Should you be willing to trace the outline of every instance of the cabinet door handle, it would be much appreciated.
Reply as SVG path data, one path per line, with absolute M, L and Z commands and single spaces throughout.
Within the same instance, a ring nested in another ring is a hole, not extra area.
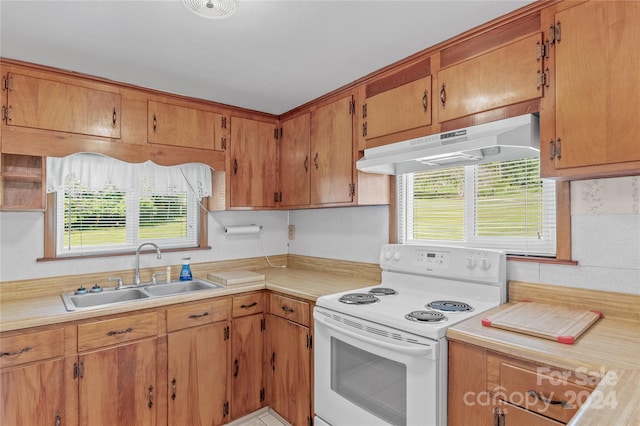
M 157 117 L 155 113 L 154 112 L 153 119 L 153 130 L 154 134 L 156 133 L 157 129 Z
M 239 370 L 239 364 L 238 359 L 235 359 L 234 362 L 234 371 L 233 376 L 234 378 L 238 376 Z
M 494 409 L 494 426 L 504 426 L 505 424 L 505 414 L 497 407 L 495 408 Z
M 445 84 L 443 83 L 441 87 L 440 94 L 440 99 L 442 107 L 444 108 L 446 104 L 446 93 Z
M 172 382 L 171 380 L 172 390 L 171 399 L 175 401 L 177 388 L 177 383 L 176 378 L 173 378 Z
M 234 175 L 237 175 L 238 169 L 238 163 L 237 159 L 238 158 L 234 159 L 234 167 L 233 165 L 234 171 Z
M 59 413 L 56 413 L 55 420 L 55 426 L 61 426 L 61 417 Z
M 270 360 L 270 364 L 273 371 L 275 370 L 275 358 L 276 356 L 274 351 Z
M 290 313 L 294 313 L 294 309 L 290 308 L 291 307 L 285 306 L 284 305 L 280 308 L 285 312 Z
M 209 314 L 208 312 L 204 312 L 199 314 L 195 313 L 189 315 L 188 318 L 194 319 L 195 318 L 199 318 L 208 316 Z
M 306 173 L 308 170 L 309 162 L 309 158 L 310 157 L 306 156 L 304 161 L 303 163 L 305 171 Z
M 150 410 L 153 406 L 153 387 L 151 384 L 148 388 L 148 408 L 150 408 Z
M 314 158 L 314 165 L 316 169 L 317 171 L 319 167 L 319 158 L 318 160 L 319 155 L 317 151 Z
M 130 327 L 129 328 L 121 330 L 114 330 L 107 332 L 107 335 L 110 336 L 118 335 L 123 334 L 129 333 L 133 331 L 134 329 Z
M 248 309 L 257 305 L 257 302 L 254 301 L 254 302 L 248 305 L 243 304 L 239 307 L 243 309 Z
M 15 351 L 9 352 L 0 352 L 0 358 L 7 356 L 11 356 L 18 355 L 29 351 L 33 348 L 31 346 L 27 346 L 23 348 Z
M 112 117 L 112 127 L 115 128 L 116 128 L 117 122 L 117 111 L 115 107 L 113 108 Z
M 428 106 L 428 92 L 426 89 L 422 98 L 422 104 L 424 112 L 427 112 Z
M 555 400 L 548 398 L 545 397 L 540 393 L 533 390 L 529 390 L 528 389 L 527 394 L 535 398 L 540 400 L 546 404 L 556 405 L 560 405 L 564 408 L 574 408 L 571 404 L 566 401 Z

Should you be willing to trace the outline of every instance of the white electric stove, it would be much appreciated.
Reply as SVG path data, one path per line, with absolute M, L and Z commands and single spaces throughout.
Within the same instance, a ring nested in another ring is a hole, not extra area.
M 506 298 L 506 255 L 501 251 L 439 246 L 407 245 L 386 245 L 381 248 L 380 261 L 382 279 L 380 285 L 319 297 L 314 311 L 315 347 L 315 407 L 317 424 L 342 425 L 446 425 L 447 346 L 445 335 L 448 327 L 505 302 Z

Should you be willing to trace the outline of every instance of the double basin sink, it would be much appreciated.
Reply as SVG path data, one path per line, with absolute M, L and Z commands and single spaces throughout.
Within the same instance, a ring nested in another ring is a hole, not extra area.
M 74 311 L 84 309 L 105 307 L 168 296 L 191 293 L 199 291 L 217 289 L 222 288 L 222 286 L 210 282 L 197 279 L 189 281 L 180 281 L 163 284 L 150 284 L 118 289 L 114 288 L 106 288 L 98 292 L 88 292 L 84 294 L 77 294 L 73 292 L 65 293 L 61 295 L 64 304 L 67 311 Z

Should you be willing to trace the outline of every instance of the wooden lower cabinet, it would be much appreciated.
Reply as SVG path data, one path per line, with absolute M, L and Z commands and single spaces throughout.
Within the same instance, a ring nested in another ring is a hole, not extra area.
M 309 328 L 275 315 L 267 315 L 267 326 L 269 343 L 267 372 L 270 385 L 270 391 L 269 406 L 294 426 L 309 425 L 312 418 L 311 407 L 311 379 L 310 360 L 311 352 L 310 341 L 311 337 Z
M 448 389 L 448 425 L 495 425 L 540 426 L 559 425 L 568 423 L 593 390 L 592 383 L 586 385 L 584 376 L 577 376 L 572 372 L 521 361 L 471 345 L 450 340 L 449 344 Z
M 265 391 L 263 380 L 263 360 L 264 356 L 263 345 L 264 315 L 261 313 L 232 319 L 231 339 L 232 343 L 232 371 L 231 388 L 232 392 L 231 403 L 231 412 L 232 418 L 236 419 L 259 409 L 264 405 Z
M 168 425 L 189 425 L 198 426 L 223 424 L 227 419 L 227 400 L 228 340 L 226 336 L 227 322 L 219 322 L 190 328 L 171 333 L 167 336 L 168 344 Z
M 96 426 L 127 425 L 136 426 L 155 425 L 157 405 L 156 362 L 157 338 L 146 340 L 82 354 L 79 357 L 79 425 Z
M 7 426 L 17 426 L 70 424 L 65 416 L 66 392 L 66 380 L 73 380 L 65 374 L 64 359 L 56 359 L 25 366 L 8 369 L 4 369 L 0 374 L 0 387 L 1 391 L 0 408 L 0 424 Z

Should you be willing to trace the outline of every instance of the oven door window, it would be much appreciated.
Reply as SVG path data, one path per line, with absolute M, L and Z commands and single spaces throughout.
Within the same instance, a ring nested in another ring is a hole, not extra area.
M 331 389 L 357 406 L 386 421 L 393 425 L 401 426 L 406 425 L 407 400 L 406 389 L 407 370 L 404 364 L 367 352 L 333 337 L 331 337 Z

